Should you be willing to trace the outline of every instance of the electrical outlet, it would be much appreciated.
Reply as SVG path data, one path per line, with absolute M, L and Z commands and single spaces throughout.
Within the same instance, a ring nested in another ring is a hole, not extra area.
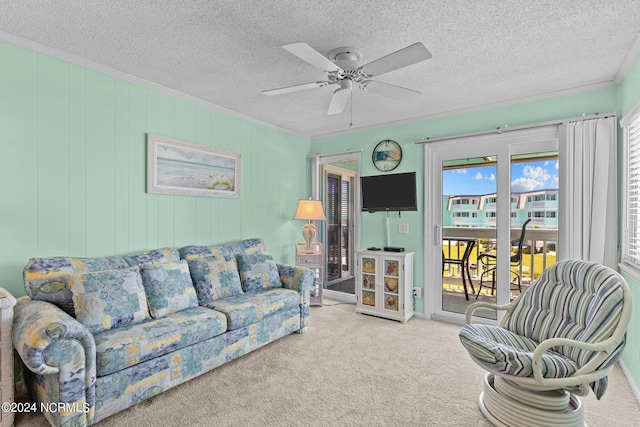
M 414 287 L 413 290 L 413 294 L 414 298 L 418 299 L 422 298 L 422 297 L 421 293 L 422 289 L 418 287 Z
M 398 233 L 401 234 L 408 234 L 409 230 L 409 228 L 408 224 L 398 224 Z

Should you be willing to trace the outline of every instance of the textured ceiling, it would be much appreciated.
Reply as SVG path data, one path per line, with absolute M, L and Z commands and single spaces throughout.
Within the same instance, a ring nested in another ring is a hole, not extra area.
M 439 1 L 363 0 L 234 1 L 186 0 L 178 1 L 132 0 L 0 0 L 0 39 L 32 41 L 83 60 L 104 66 L 213 104 L 299 135 L 313 137 L 346 131 L 356 129 L 500 103 L 612 84 L 638 53 L 640 18 L 638 0 L 591 1 L 523 0 L 455 0 Z M 432 59 L 380 76 L 378 80 L 423 92 L 416 101 L 405 103 L 355 89 L 351 105 L 341 114 L 327 117 L 326 113 L 335 85 L 277 96 L 263 96 L 263 90 L 323 80 L 324 73 L 282 49 L 281 45 L 302 40 L 324 55 L 339 46 L 352 46 L 362 51 L 364 64 L 416 42 L 422 42 L 433 55 Z

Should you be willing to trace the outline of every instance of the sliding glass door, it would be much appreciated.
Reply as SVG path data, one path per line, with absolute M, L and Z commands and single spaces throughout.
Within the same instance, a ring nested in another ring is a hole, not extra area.
M 425 231 L 425 284 L 428 297 L 426 310 L 433 318 L 460 323 L 467 307 L 476 300 L 506 305 L 530 284 L 541 270 L 554 262 L 557 243 L 558 192 L 558 146 L 557 131 L 554 127 L 445 141 L 428 144 L 425 148 Z M 485 319 L 496 320 L 499 314 L 485 309 L 477 314 Z

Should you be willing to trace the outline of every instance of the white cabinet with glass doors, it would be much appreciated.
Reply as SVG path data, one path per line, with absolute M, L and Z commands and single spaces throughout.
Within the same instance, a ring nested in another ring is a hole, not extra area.
M 399 252 L 399 253 L 380 251 L 361 250 L 356 252 L 357 257 L 356 270 L 356 312 L 372 315 L 405 322 L 414 315 L 413 303 L 413 266 L 414 252 Z

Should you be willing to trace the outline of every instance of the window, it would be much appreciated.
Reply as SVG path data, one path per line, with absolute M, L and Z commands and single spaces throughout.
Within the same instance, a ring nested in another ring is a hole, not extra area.
M 622 259 L 624 263 L 628 264 L 640 271 L 640 102 L 619 122 L 623 132 L 623 145 L 624 149 L 623 170 L 623 253 Z

